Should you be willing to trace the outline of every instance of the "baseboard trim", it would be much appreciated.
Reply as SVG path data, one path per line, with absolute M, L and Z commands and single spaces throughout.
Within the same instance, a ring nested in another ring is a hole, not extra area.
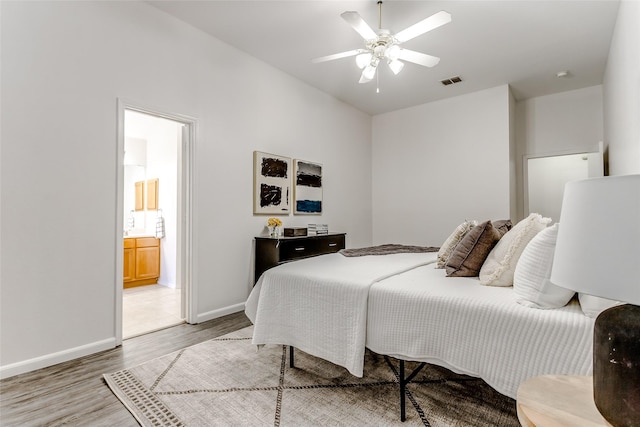
M 115 337 L 103 340 L 81 346 L 46 355 L 7 365 L 0 366 L 0 380 L 24 373 L 51 366 L 102 351 L 115 348 L 116 344 Z
M 102 351 L 111 349 L 116 347 L 116 342 L 115 338 L 110 338 L 104 340 L 46 355 L 7 365 L 0 366 L 0 379 L 3 379 L 44 368 L 75 359 Z M 245 302 L 229 306 L 203 313 L 197 315 L 197 323 L 200 323 L 227 315 L 243 311 L 245 307 Z
M 210 320 L 214 319 L 230 314 L 236 313 L 244 310 L 245 306 L 245 302 L 225 307 L 211 311 L 203 313 L 197 314 L 197 323 L 201 323 Z

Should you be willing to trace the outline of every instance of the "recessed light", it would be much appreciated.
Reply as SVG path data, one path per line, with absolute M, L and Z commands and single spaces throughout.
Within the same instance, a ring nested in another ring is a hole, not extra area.
M 556 73 L 556 77 L 560 78 L 564 78 L 569 77 L 569 71 L 560 71 Z

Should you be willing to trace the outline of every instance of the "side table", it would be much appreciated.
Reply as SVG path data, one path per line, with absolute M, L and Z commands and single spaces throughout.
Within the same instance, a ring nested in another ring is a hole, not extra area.
M 591 376 L 548 375 L 531 378 L 521 384 L 517 392 L 517 413 L 520 423 L 526 427 L 535 427 L 558 426 L 568 427 L 611 426 L 598 411 L 595 405 L 593 395 L 593 380 Z

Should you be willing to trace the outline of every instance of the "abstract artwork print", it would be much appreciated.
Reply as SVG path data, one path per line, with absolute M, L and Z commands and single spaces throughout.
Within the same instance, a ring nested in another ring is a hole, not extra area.
M 290 211 L 290 194 L 291 158 L 280 156 L 257 151 L 254 151 L 254 214 L 288 214 Z
M 322 182 L 322 164 L 314 163 L 296 159 L 294 162 L 295 171 L 294 202 L 294 214 L 322 214 L 322 201 L 323 197 Z

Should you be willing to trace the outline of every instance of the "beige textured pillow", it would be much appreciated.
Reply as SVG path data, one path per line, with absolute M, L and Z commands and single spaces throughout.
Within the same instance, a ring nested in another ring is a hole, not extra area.
M 495 229 L 490 221 L 486 221 L 470 230 L 455 248 L 448 259 L 445 266 L 448 277 L 473 277 L 477 276 L 487 256 L 502 236 L 499 231 Z
M 456 246 L 460 241 L 471 229 L 477 225 L 477 221 L 466 221 L 466 220 L 458 226 L 445 241 L 440 248 L 437 257 L 437 261 L 436 268 L 444 269 L 446 262 L 452 252 Z
M 514 274 L 517 262 L 528 243 L 542 230 L 551 222 L 551 218 L 543 218 L 540 214 L 532 213 L 526 218 L 519 222 L 501 238 L 487 257 L 479 272 L 480 282 L 483 285 L 494 286 L 512 286 Z

